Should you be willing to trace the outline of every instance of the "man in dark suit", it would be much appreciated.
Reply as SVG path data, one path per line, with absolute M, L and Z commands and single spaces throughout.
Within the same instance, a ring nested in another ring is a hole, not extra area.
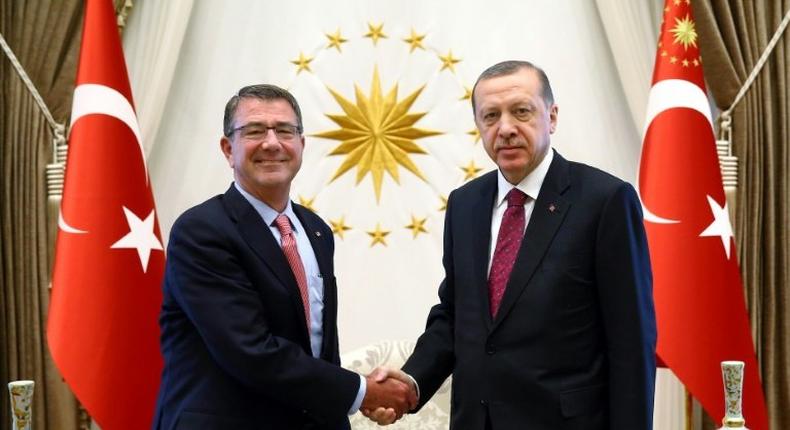
M 226 104 L 221 149 L 234 173 L 234 182 L 227 191 L 183 213 L 173 226 L 170 238 L 161 317 L 161 344 L 165 362 L 153 429 L 349 429 L 348 413 L 383 406 L 399 415 L 417 402 L 408 385 L 396 380 L 377 382 L 340 368 L 337 327 L 337 294 L 333 265 L 334 242 L 331 230 L 317 215 L 289 200 L 290 184 L 300 167 L 305 143 L 300 108 L 291 93 L 270 84 L 245 87 Z
M 556 129 L 558 112 L 546 74 L 529 62 L 511 61 L 492 66 L 480 76 L 473 91 L 473 111 L 486 151 L 499 168 L 451 192 L 446 210 L 443 263 L 446 275 L 439 289 L 440 302 L 429 311 L 426 329 L 402 370 L 415 379 L 421 407 L 452 373 L 451 429 L 595 430 L 600 429 L 641 430 L 652 428 L 656 333 L 652 294 L 652 277 L 639 199 L 631 185 L 592 167 L 568 161 L 550 148 L 550 136 Z M 408 381 L 404 373 L 390 369 L 389 375 Z M 382 419 L 384 411 L 378 409 L 370 415 Z

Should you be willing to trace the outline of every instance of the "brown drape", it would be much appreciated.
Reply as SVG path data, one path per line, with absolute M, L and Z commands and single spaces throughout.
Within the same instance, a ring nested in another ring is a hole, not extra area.
M 57 215 L 57 209 L 48 208 L 44 166 L 52 161 L 52 133 L 35 102 L 5 55 L 0 53 L 0 197 L 0 346 L 0 392 L 0 428 L 7 428 L 11 421 L 8 394 L 5 383 L 10 380 L 33 379 L 36 383 L 33 407 L 34 414 L 33 429 L 76 429 L 78 425 L 77 403 L 57 372 L 49 355 L 44 332 L 49 298 L 48 286 L 52 259 L 52 214 Z M 0 0 L 0 30 L 26 70 L 58 122 L 65 122 L 69 113 L 75 75 L 83 6 L 81 0 L 28 1 Z
M 734 153 L 739 159 L 739 184 L 736 195 L 737 204 L 735 221 L 736 241 L 752 328 L 772 429 L 790 428 L 790 85 L 790 29 L 788 29 L 750 90 L 733 111 L 733 139 Z M 723 110 L 729 107 L 790 7 L 790 0 L 700 0 L 693 3 L 707 83 L 717 106 Z

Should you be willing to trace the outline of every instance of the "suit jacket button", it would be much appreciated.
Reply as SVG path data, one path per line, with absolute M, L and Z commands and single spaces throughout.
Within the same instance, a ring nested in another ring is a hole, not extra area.
M 484 406 L 488 405 L 487 404 L 487 401 L 485 400 L 480 400 L 480 404 Z
M 489 343 L 486 347 L 486 353 L 489 355 L 493 355 L 495 354 L 495 350 L 494 345 L 490 344 Z

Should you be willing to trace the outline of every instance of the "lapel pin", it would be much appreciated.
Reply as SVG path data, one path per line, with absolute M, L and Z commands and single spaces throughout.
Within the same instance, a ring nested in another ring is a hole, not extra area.
M 558 209 L 555 205 L 554 203 L 550 203 L 549 208 L 548 206 L 549 211 L 553 213 Z
M 315 234 L 317 237 L 320 237 L 321 235 L 322 234 L 318 231 L 316 231 Z

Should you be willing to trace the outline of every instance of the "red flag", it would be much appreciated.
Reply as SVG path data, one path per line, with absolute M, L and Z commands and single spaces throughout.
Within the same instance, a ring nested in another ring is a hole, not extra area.
M 55 256 L 52 294 L 47 327 L 49 347 L 57 367 L 81 403 L 104 430 L 150 428 L 162 366 L 157 319 L 162 300 L 160 283 L 163 275 L 164 259 L 154 204 L 114 11 L 110 0 L 87 0 L 80 56 L 72 112 L 66 173 Z
M 657 53 L 648 109 L 639 180 L 654 276 L 654 293 L 658 331 L 657 355 L 678 377 L 711 417 L 721 420 L 725 413 L 724 394 L 720 361 L 737 360 L 745 362 L 743 397 L 743 415 L 751 430 L 768 430 L 768 420 L 749 323 L 718 160 L 695 25 L 689 1 L 667 0 Z

